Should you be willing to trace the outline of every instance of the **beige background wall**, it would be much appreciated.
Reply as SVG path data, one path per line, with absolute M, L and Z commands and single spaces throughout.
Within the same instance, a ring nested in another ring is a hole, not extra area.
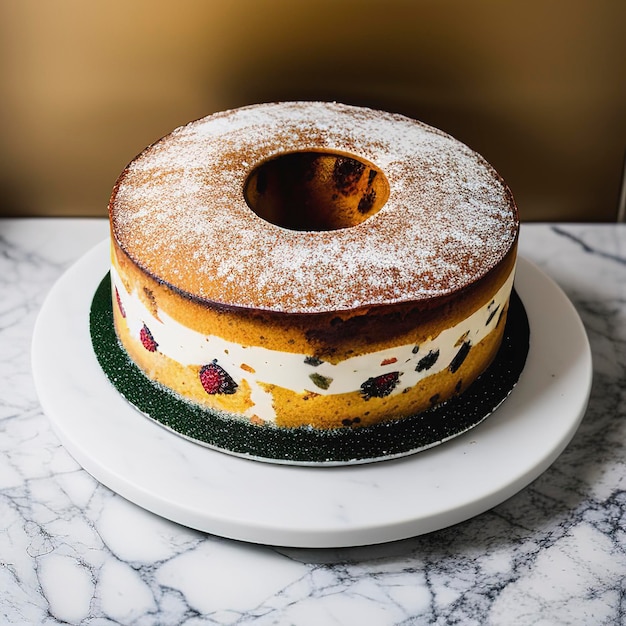
M 444 129 L 483 154 L 508 181 L 518 201 L 523 220 L 609 220 L 615 218 L 626 137 L 626 3 L 622 0 L 534 0 L 517 2 L 477 0 L 227 0 L 0 0 L 0 119 L 3 127 L 0 148 L 0 213 L 7 215 L 105 215 L 109 192 L 121 168 L 146 145 L 180 124 L 215 111 L 255 102 L 284 99 L 329 99 L 399 111 Z

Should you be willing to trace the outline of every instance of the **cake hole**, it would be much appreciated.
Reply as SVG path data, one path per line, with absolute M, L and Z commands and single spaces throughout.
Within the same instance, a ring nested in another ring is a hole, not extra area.
M 244 197 L 249 207 L 261 218 L 280 227 L 300 231 L 326 231 L 352 227 L 368 219 L 383 207 L 389 196 L 389 184 L 383 172 L 370 163 L 354 156 L 337 153 L 303 151 L 285 154 L 260 164 L 249 175 L 244 187 Z

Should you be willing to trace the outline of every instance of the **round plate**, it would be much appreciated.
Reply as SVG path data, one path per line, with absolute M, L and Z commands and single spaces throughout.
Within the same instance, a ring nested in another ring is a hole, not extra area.
M 336 467 L 306 467 L 269 464 L 222 454 L 175 435 L 140 414 L 118 393 L 102 371 L 91 346 L 89 315 L 92 297 L 109 265 L 108 240 L 90 251 L 61 277 L 49 294 L 40 313 L 33 336 L 32 356 L 34 379 L 41 403 L 65 447 L 90 474 L 114 491 L 146 509 L 187 526 L 229 538 L 265 544 L 298 547 L 341 547 L 380 543 L 422 534 L 463 521 L 500 503 L 534 480 L 558 457 L 575 432 L 587 406 L 592 373 L 590 349 L 584 328 L 568 298 L 552 280 L 523 258 L 519 259 L 515 287 L 525 306 L 530 326 L 530 347 L 524 371 L 512 393 L 496 413 L 469 432 L 439 446 L 410 456 L 373 464 Z

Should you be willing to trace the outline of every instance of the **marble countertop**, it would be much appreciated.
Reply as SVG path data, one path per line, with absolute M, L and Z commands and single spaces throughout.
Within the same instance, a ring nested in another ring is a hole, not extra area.
M 402 624 L 622 624 L 626 622 L 626 225 L 523 224 L 520 251 L 557 282 L 573 302 L 587 330 L 595 365 L 591 399 L 582 424 L 568 447 L 545 473 L 510 499 L 473 519 L 426 535 L 369 547 L 333 549 L 276 548 L 250 544 L 199 533 L 151 514 L 102 486 L 78 465 L 59 442 L 39 404 L 31 373 L 30 346 L 35 319 L 49 289 L 71 264 L 109 234 L 106 220 L 54 219 L 0 219 L 0 624 L 193 625 L 295 624 L 299 626 L 337 624 L 391 625 Z

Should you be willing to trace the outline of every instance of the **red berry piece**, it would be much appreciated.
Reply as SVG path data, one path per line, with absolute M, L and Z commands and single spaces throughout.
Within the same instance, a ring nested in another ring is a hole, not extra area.
M 117 304 L 120 312 L 123 318 L 127 317 L 126 316 L 126 313 L 124 308 L 122 304 L 118 289 L 115 286 L 115 295 Z
M 140 331 L 140 339 L 145 349 L 151 352 L 156 352 L 158 345 L 145 323 Z
M 399 372 L 396 371 L 370 378 L 361 385 L 361 392 L 365 400 L 368 400 L 373 397 L 378 397 L 380 398 L 388 396 L 395 388 L 399 381 Z
M 396 357 L 392 357 L 390 358 L 384 359 L 380 364 L 381 366 L 385 366 L 391 364 L 396 363 L 398 359 Z
M 203 366 L 199 373 L 200 381 L 205 391 L 210 395 L 221 394 L 234 394 L 238 386 L 232 378 L 217 362 L 216 358 L 209 364 Z

